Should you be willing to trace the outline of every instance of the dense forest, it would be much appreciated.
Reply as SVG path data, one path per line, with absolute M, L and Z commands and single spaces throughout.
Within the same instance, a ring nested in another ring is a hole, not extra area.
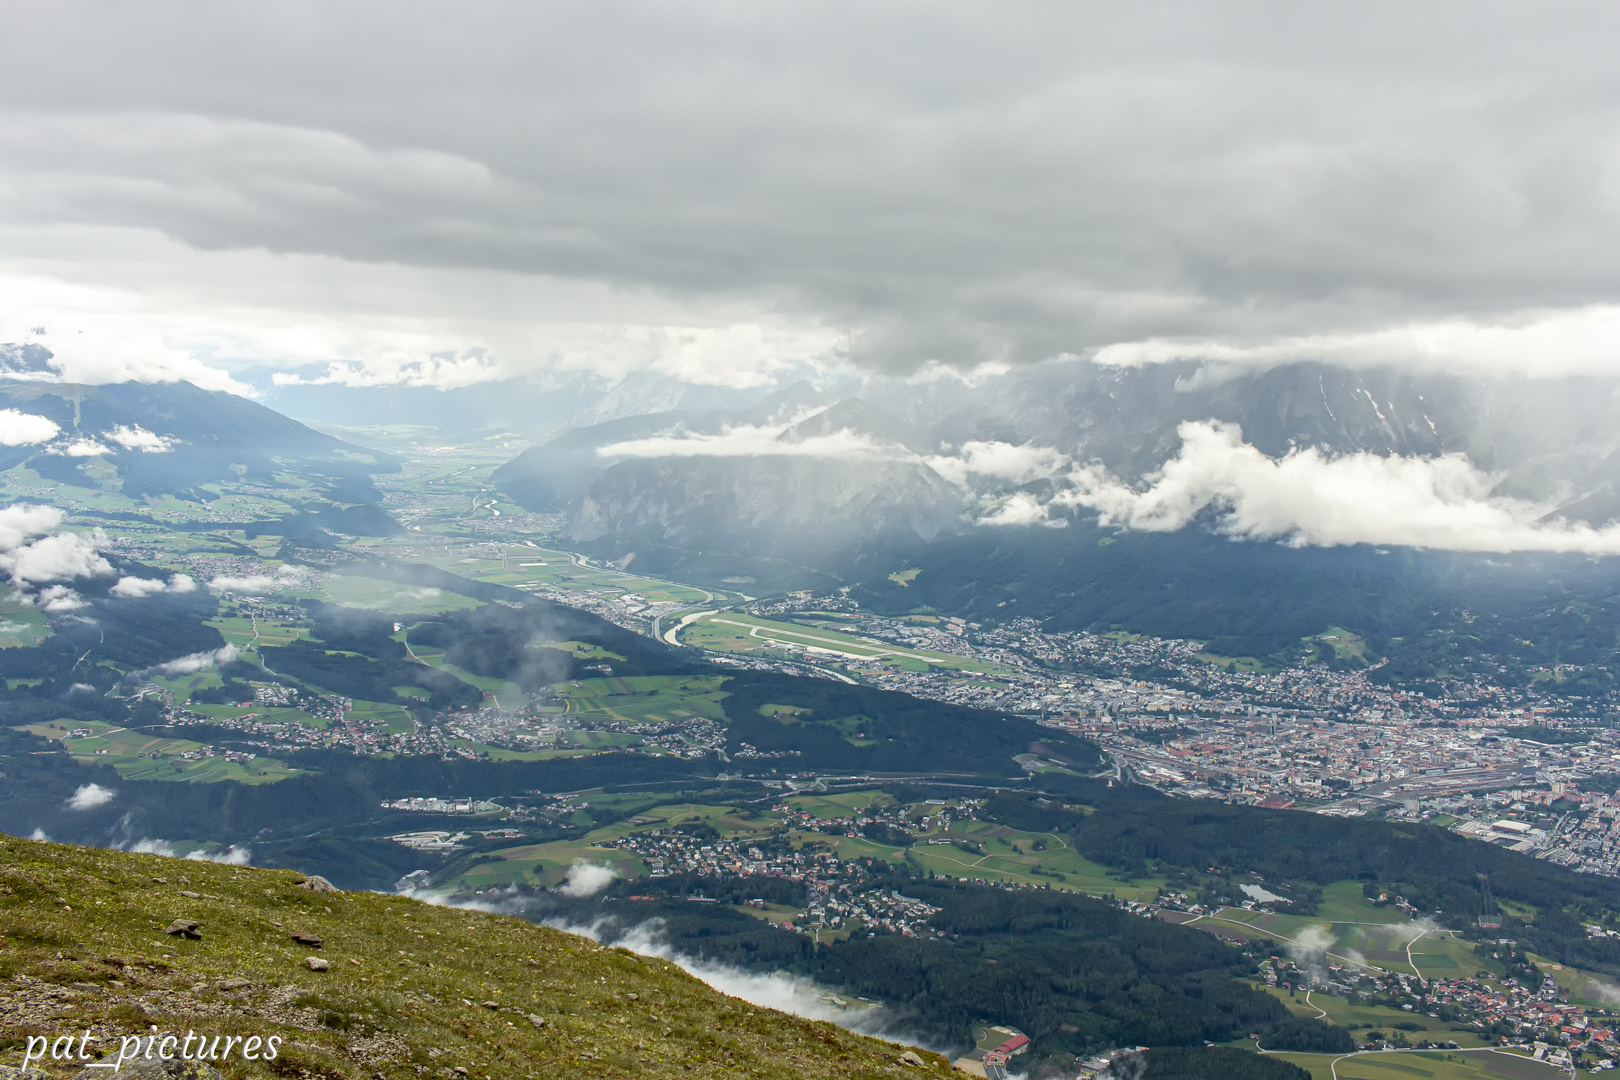
M 1200 931 L 1135 916 L 1104 901 L 1062 891 L 999 889 L 941 879 L 896 876 L 871 881 L 871 888 L 896 889 L 941 909 L 928 922 L 943 937 L 857 934 L 847 940 L 817 945 L 810 937 L 767 925 L 738 906 L 767 886 L 756 878 L 708 877 L 695 882 L 672 879 L 620 883 L 602 896 L 580 901 L 545 893 L 531 897 L 530 918 L 592 927 L 609 942 L 651 932 L 676 953 L 751 970 L 796 972 L 843 992 L 881 1000 L 894 1027 L 941 1045 L 970 1046 L 973 1025 L 991 1017 L 1022 1029 L 1035 1041 L 1035 1060 L 1062 1064 L 1119 1045 L 1201 1045 L 1257 1032 L 1275 1048 L 1335 1050 L 1350 1038 L 1343 1028 L 1290 1016 L 1277 998 L 1252 989 L 1237 978 L 1253 971 L 1254 957 Z M 714 903 L 684 902 L 696 891 Z M 778 902 L 796 899 L 785 895 L 765 897 Z
M 1178 800 L 1113 801 L 1092 812 L 1034 796 L 1003 794 L 989 802 L 985 815 L 1018 828 L 1066 833 L 1087 858 L 1127 872 L 1188 870 L 1201 877 L 1256 874 L 1284 889 L 1293 882 L 1320 885 L 1354 879 L 1407 899 L 1421 911 L 1452 927 L 1474 926 L 1484 904 L 1480 875 L 1488 875 L 1494 896 L 1534 908 L 1533 919 L 1513 922 L 1513 933 L 1537 952 L 1569 964 L 1620 975 L 1620 940 L 1588 936 L 1581 921 L 1620 917 L 1620 880 L 1574 872 L 1522 854 L 1429 825 L 1325 817 L 1311 813 Z M 1308 889 L 1299 890 L 1301 913 L 1311 914 Z

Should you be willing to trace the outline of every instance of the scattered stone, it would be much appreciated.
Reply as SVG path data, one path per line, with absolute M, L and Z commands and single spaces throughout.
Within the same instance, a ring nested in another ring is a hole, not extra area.
M 537 1028 L 543 1028 L 548 1024 L 546 1019 L 533 1013 L 527 1013 L 526 1018 L 531 1024 Z
M 252 984 L 251 981 L 243 978 L 231 978 L 220 982 L 216 984 L 216 988 L 221 991 L 232 991 L 249 988 Z
M 181 876 L 176 878 L 177 882 L 184 885 L 189 885 L 192 883 L 188 877 Z
M 323 958 L 312 956 L 308 956 L 305 961 L 308 968 L 313 971 L 324 971 L 329 970 L 330 966 L 329 962 Z
M 295 933 L 291 935 L 291 939 L 296 943 L 314 948 L 321 948 L 324 944 L 324 939 L 317 935 L 305 933 Z
M 337 893 L 341 891 L 327 879 L 318 875 L 312 875 L 297 883 L 298 888 L 319 893 Z
M 898 1061 L 904 1065 L 916 1067 L 926 1067 L 926 1063 L 922 1057 L 913 1050 L 907 1050 L 899 1056 Z
M 165 877 L 160 877 L 154 876 L 151 880 L 156 883 L 163 884 L 168 884 L 168 879 Z
M 200 940 L 202 936 L 199 922 L 194 920 L 175 919 L 165 932 L 171 936 L 181 936 L 194 940 Z
M 47 1080 L 46 1074 L 36 1069 L 30 1068 L 25 1070 L 20 1068 L 5 1066 L 0 1066 L 0 1080 Z
M 155 1059 L 149 1060 L 143 1059 L 126 1063 L 117 1071 L 121 1080 L 223 1080 L 221 1074 L 203 1062 L 175 1059 L 164 1061 Z M 107 1069 L 91 1067 L 73 1076 L 71 1080 L 106 1080 Z
M 500 1007 L 498 1002 L 491 1000 L 487 1000 L 480 1003 L 485 1007 L 494 1010 L 498 1010 Z
M 100 992 L 103 988 L 100 985 L 88 982 L 75 982 L 70 984 L 72 988 L 84 991 Z
M 181 890 L 179 895 L 191 899 L 195 899 L 200 898 L 200 894 L 196 892 L 187 890 Z
M 356 966 L 362 966 L 360 960 L 352 957 L 348 959 L 350 964 Z
M 456 1066 L 452 1071 L 461 1076 L 466 1076 L 469 1074 L 467 1068 L 460 1066 Z
M 633 1002 L 639 1000 L 638 994 L 634 993 L 627 993 L 625 996 L 626 1000 Z

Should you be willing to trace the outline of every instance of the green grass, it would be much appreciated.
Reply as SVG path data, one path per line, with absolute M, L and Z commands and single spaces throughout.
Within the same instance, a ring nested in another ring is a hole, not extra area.
M 1454 1041 L 1465 1047 L 1487 1046 L 1487 1040 L 1470 1030 L 1455 1030 L 1452 1024 L 1421 1014 L 1382 1006 L 1352 1004 L 1344 998 L 1319 992 L 1311 992 L 1309 1005 L 1303 990 L 1290 998 L 1288 991 L 1254 982 L 1255 987 L 1278 998 L 1295 1015 L 1318 1019 L 1320 1012 L 1328 1014 L 1324 1019 L 1352 1031 L 1358 1042 L 1365 1042 L 1367 1031 L 1378 1030 L 1390 1033 L 1396 1023 L 1423 1024 L 1421 1031 L 1401 1031 L 1409 1040 Z
M 126 779 L 207 783 L 229 780 L 252 784 L 275 783 L 299 772 L 274 758 L 258 757 L 248 762 L 228 761 L 222 757 L 184 757 L 204 750 L 205 744 L 191 740 L 155 737 L 100 722 L 79 722 L 60 720 L 23 727 L 25 731 L 59 742 L 78 762 L 111 766 Z M 94 733 L 87 737 L 76 737 L 73 732 L 88 730 Z
M 632 851 L 593 846 L 601 842 L 682 823 L 704 821 L 726 836 L 761 836 L 777 824 L 771 817 L 747 818 L 739 816 L 734 806 L 680 803 L 646 806 L 647 796 L 626 795 L 617 800 L 611 795 L 590 794 L 584 800 L 595 806 L 615 806 L 635 809 L 635 823 L 623 820 L 571 840 L 520 845 L 491 852 L 496 860 L 476 865 L 444 885 L 477 889 L 515 881 L 554 885 L 560 882 L 576 860 L 613 864 L 623 877 L 634 879 L 645 875 L 648 869 Z
M 0 648 L 29 647 L 35 646 L 51 635 L 52 631 L 43 613 L 33 603 L 25 602 L 24 595 L 18 590 L 0 585 Z
M 273 1070 L 264 1064 L 230 1061 L 223 1070 L 232 1077 L 293 1076 L 411 1080 L 461 1067 L 472 1078 L 738 1075 L 771 1080 L 864 1080 L 901 1075 L 896 1045 L 753 1006 L 711 990 L 669 962 L 598 946 L 586 939 L 505 916 L 431 906 L 407 898 L 368 893 L 318 893 L 299 888 L 293 871 L 243 868 L 0 837 L 0 973 L 7 979 L 16 1015 L 61 1016 L 61 1021 L 30 1019 L 7 1031 L 8 1064 L 21 1060 L 21 1039 L 90 1029 L 102 1037 L 90 1052 L 116 1055 L 122 1035 L 193 1030 L 210 1034 L 277 1036 L 282 1044 Z M 200 922 L 201 940 L 167 936 L 163 929 L 176 917 Z M 950 1076 L 949 1062 L 925 1051 L 925 1065 L 903 1073 Z M 326 942 L 318 952 L 290 940 L 293 932 L 318 934 Z M 328 962 L 329 971 L 311 971 L 304 962 L 312 954 Z M 228 978 L 246 980 L 241 989 L 219 989 Z
M 1323 890 L 1323 899 L 1318 908 L 1318 917 L 1326 921 L 1350 923 L 1357 922 L 1399 924 L 1409 922 L 1409 918 L 1399 909 L 1391 905 L 1379 906 L 1363 896 L 1361 882 L 1347 879 L 1327 886 Z
M 1553 1067 L 1518 1054 L 1495 1050 L 1478 1049 L 1465 1051 L 1407 1051 L 1368 1053 L 1346 1056 L 1282 1053 L 1274 1055 L 1309 1070 L 1314 1080 L 1331 1080 L 1336 1075 L 1339 1080 L 1505 1080 L 1560 1080 L 1568 1075 Z
M 1328 951 L 1336 962 L 1353 963 L 1358 956 L 1371 966 L 1390 971 L 1442 978 L 1470 975 L 1491 965 L 1474 956 L 1472 945 L 1451 933 L 1430 933 L 1414 939 L 1415 927 L 1396 910 L 1371 908 L 1371 912 L 1358 911 L 1352 897 L 1346 900 L 1348 882 L 1329 887 L 1338 895 L 1334 905 L 1323 904 L 1324 912 L 1331 910 L 1336 914 L 1384 914 L 1385 922 L 1351 921 L 1332 921 L 1316 916 L 1298 916 L 1227 908 L 1189 923 L 1221 936 L 1234 936 L 1248 940 L 1263 936 L 1282 941 L 1294 940 L 1310 929 L 1326 932 L 1335 943 Z M 1411 943 L 1411 964 L 1408 960 L 1407 943 Z
M 262 646 L 283 646 L 299 638 L 309 636 L 306 628 L 293 623 L 262 619 L 256 621 L 247 617 L 221 616 L 208 620 L 205 625 L 216 627 L 228 643 L 244 649 Z M 250 662 L 258 662 L 255 654 Z
M 417 731 L 417 723 L 404 708 L 398 705 L 360 700 L 354 700 L 349 715 L 362 720 L 384 723 L 389 734 L 401 733 L 408 734 Z M 421 688 L 405 688 L 409 690 L 418 690 Z M 427 696 L 424 690 L 421 696 Z
M 863 791 L 829 795 L 797 796 L 785 800 L 786 804 L 795 809 L 809 812 L 819 818 L 825 819 L 854 817 L 873 803 L 882 793 L 872 791 Z
M 1322 643 L 1327 644 L 1339 659 L 1366 660 L 1366 642 L 1361 636 L 1343 628 L 1335 626 L 1319 636 Z
M 1530 958 L 1545 975 L 1551 977 L 1557 986 L 1570 992 L 1571 1002 L 1591 1007 L 1612 1008 L 1620 990 L 1611 978 L 1557 963 L 1546 958 L 1531 954 Z
M 1255 657 L 1229 657 L 1206 652 L 1195 654 L 1197 659 L 1228 671 L 1239 673 L 1267 673 L 1276 671 Z
M 724 676 L 638 676 L 625 678 L 603 678 L 583 680 L 576 686 L 570 683 L 559 684 L 555 689 L 566 701 L 565 715 L 587 719 L 603 719 L 637 723 L 666 723 L 676 719 L 698 716 L 717 720 L 723 718 Z
M 977 822 L 954 822 L 948 833 L 926 833 L 910 850 L 910 862 L 924 870 L 947 875 L 1067 889 L 1096 896 L 1108 896 L 1144 902 L 1155 899 L 1164 879 L 1150 877 L 1122 878 L 1066 847 L 1064 841 L 1055 835 L 1018 831 L 999 825 Z M 964 841 L 983 846 L 986 853 L 983 857 L 953 845 L 926 842 L 940 839 Z M 1035 849 L 1037 844 L 1045 844 L 1045 851 Z

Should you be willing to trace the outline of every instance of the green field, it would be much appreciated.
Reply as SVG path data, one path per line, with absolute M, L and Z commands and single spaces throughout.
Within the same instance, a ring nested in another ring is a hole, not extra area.
M 1620 997 L 1620 990 L 1613 979 L 1553 962 L 1542 957 L 1531 954 L 1531 959 L 1542 972 L 1553 979 L 1558 986 L 1570 992 L 1570 998 L 1573 1003 L 1589 1007 L 1612 1008 Z
M 1310 1071 L 1313 1080 L 1472 1080 L 1562 1080 L 1568 1073 L 1519 1053 L 1499 1050 L 1476 1049 L 1472 1050 L 1384 1051 L 1342 1056 L 1311 1054 L 1280 1053 L 1274 1056 L 1294 1063 Z
M 727 836 L 749 836 L 765 834 L 775 822 L 767 818 L 749 819 L 739 817 L 731 806 L 678 803 L 646 808 L 634 819 L 598 829 L 576 840 L 518 846 L 494 852 L 496 860 L 471 867 L 451 883 L 477 889 L 514 882 L 534 881 L 550 887 L 561 882 L 574 862 L 580 860 L 613 866 L 623 878 L 633 879 L 645 876 L 647 868 L 632 851 L 592 846 L 599 842 L 685 822 L 705 821 Z M 588 802 L 611 806 L 611 796 L 590 796 Z
M 956 821 L 946 833 L 932 832 L 922 834 L 910 850 L 910 862 L 924 870 L 945 875 L 1068 889 L 1092 895 L 1144 902 L 1156 899 L 1163 879 L 1147 877 L 1125 879 L 1109 872 L 1106 867 L 1083 858 L 1056 835 L 1024 832 L 993 823 Z M 979 855 L 956 846 L 956 841 L 982 846 L 986 854 Z
M 680 631 L 679 638 L 682 643 L 710 651 L 735 654 L 759 653 L 788 656 L 807 655 L 814 658 L 884 662 L 916 670 L 948 669 L 990 674 L 1000 670 L 998 666 L 947 653 L 893 646 L 822 626 L 777 621 L 729 611 L 705 616 L 689 624 Z
M 32 647 L 50 636 L 52 632 L 44 614 L 18 590 L 0 585 L 0 648 L 23 647 Z
M 206 744 L 189 740 L 154 737 L 100 722 L 76 722 L 63 720 L 27 726 L 23 730 L 59 742 L 75 759 L 83 763 L 109 765 L 127 779 L 192 782 L 212 782 L 230 780 L 253 784 L 275 783 L 298 772 L 275 759 L 259 757 L 248 762 L 228 761 L 222 757 L 198 756 Z M 73 731 L 91 731 L 87 737 L 73 735 Z
M 1124 879 L 1067 848 L 1058 836 L 1022 832 L 992 823 L 954 822 L 949 833 L 929 832 L 908 848 L 877 842 L 867 838 L 793 828 L 786 834 L 795 848 L 809 847 L 834 853 L 843 860 L 871 858 L 943 875 L 1066 889 L 1093 895 L 1144 901 L 1155 899 L 1162 880 L 1147 878 Z M 496 852 L 500 860 L 469 869 L 456 881 L 480 887 L 498 881 L 541 879 L 550 883 L 560 880 L 575 858 L 590 857 L 596 842 L 685 821 L 705 820 L 727 837 L 757 836 L 783 827 L 782 813 L 741 814 L 733 806 L 657 805 L 655 796 L 637 794 L 620 796 L 590 795 L 592 804 L 614 805 L 635 817 L 594 831 L 574 841 L 519 847 Z M 825 819 L 849 818 L 886 795 L 872 791 L 789 797 L 786 804 Z M 626 877 L 646 872 L 630 853 L 618 852 L 611 856 Z M 985 855 L 963 850 L 955 842 L 984 846 Z
M 395 639 L 406 643 L 412 657 L 423 664 L 442 670 L 483 691 L 488 695 L 487 701 L 502 708 L 515 709 L 521 708 L 529 703 L 530 697 L 516 684 L 502 679 L 477 675 L 447 661 L 444 650 L 413 645 L 409 641 L 407 629 L 393 634 Z
M 880 797 L 880 793 L 869 791 L 861 791 L 830 795 L 795 796 L 784 801 L 793 809 L 807 812 L 821 819 L 849 818 L 856 816 Z
M 598 678 L 560 685 L 555 688 L 565 701 L 565 713 L 572 718 L 610 720 L 638 723 L 666 723 L 698 716 L 716 720 L 723 718 L 723 676 L 638 676 L 623 678 Z
M 257 662 L 256 650 L 258 646 L 283 646 L 296 639 L 308 636 L 307 629 L 295 623 L 264 619 L 256 619 L 244 616 L 222 616 L 207 621 L 206 625 L 212 626 L 219 630 L 226 642 L 244 650 L 255 650 L 255 656 L 243 657 L 251 662 Z
M 716 595 L 706 590 L 647 578 L 605 567 L 582 565 L 568 553 L 525 545 L 507 544 L 501 556 L 466 554 L 461 545 L 448 545 L 441 550 L 417 551 L 410 561 L 425 563 L 473 580 L 528 590 L 541 585 L 618 597 L 638 598 L 649 603 L 693 604 L 711 599 Z M 401 539 L 398 544 L 420 544 L 420 539 Z
M 1278 998 L 1295 1015 L 1326 1020 L 1352 1031 L 1358 1042 L 1365 1042 L 1369 1031 L 1377 1030 L 1387 1033 L 1398 1030 L 1409 1040 L 1455 1041 L 1465 1047 L 1487 1046 L 1489 1041 L 1472 1030 L 1415 1011 L 1411 1012 L 1382 1006 L 1352 1004 L 1344 998 L 1320 992 L 1300 992 L 1291 997 L 1288 991 L 1255 982 L 1254 987 Z M 1421 1030 L 1395 1029 L 1396 1024 L 1422 1024 Z

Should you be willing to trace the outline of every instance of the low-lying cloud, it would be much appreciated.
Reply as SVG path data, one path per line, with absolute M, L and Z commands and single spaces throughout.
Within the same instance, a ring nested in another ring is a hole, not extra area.
M 52 585 L 40 590 L 35 600 L 39 607 L 48 613 L 57 614 L 70 612 L 82 609 L 91 605 L 74 589 L 64 585 Z
M 778 972 L 759 973 L 697 959 L 675 952 L 662 937 L 663 924 L 653 919 L 622 932 L 602 922 L 586 926 L 548 920 L 546 925 L 640 954 L 669 961 L 718 991 L 758 1006 L 810 1019 L 829 1021 L 847 1029 L 929 1049 L 939 1049 L 903 1032 L 895 1015 L 883 1007 L 849 1007 L 836 1004 L 833 992 L 809 979 Z
M 8 572 L 13 584 L 23 587 L 81 577 L 92 577 L 112 574 L 112 566 L 96 551 L 103 538 L 98 531 L 89 536 L 64 532 L 43 537 L 28 544 L 0 552 L 0 569 Z
M 185 655 L 159 665 L 131 673 L 132 678 L 154 673 L 169 676 L 191 674 L 212 668 L 220 664 L 228 663 L 239 658 L 240 650 L 234 645 L 228 644 L 218 649 L 203 651 Z
M 156 594 L 169 593 L 185 594 L 196 590 L 196 582 L 187 574 L 174 574 L 168 580 L 127 576 L 121 577 L 109 590 L 109 594 L 117 597 L 137 599 Z
M 46 533 L 58 526 L 64 517 L 61 510 L 47 505 L 15 503 L 0 510 L 0 551 L 10 551 L 20 546 L 32 537 Z
M 807 417 L 799 416 L 790 421 L 776 424 L 730 426 L 717 433 L 686 432 L 654 436 L 607 445 L 598 449 L 598 456 L 644 458 L 675 457 L 755 457 L 778 456 L 809 457 L 842 460 L 890 460 L 911 455 L 902 448 L 848 429 L 796 439 L 783 438 L 791 428 Z
M 203 861 L 231 865 L 249 865 L 251 861 L 251 847 L 232 845 L 222 850 L 211 852 L 198 848 L 181 856 L 176 845 L 168 840 L 152 838 L 142 838 L 121 849 L 135 853 L 156 855 L 169 858 L 182 858 L 188 861 Z
M 617 869 L 609 865 L 592 863 L 581 859 L 575 861 L 566 873 L 566 880 L 558 889 L 562 894 L 574 898 L 585 898 L 596 894 L 609 886 L 619 875 Z
M 56 423 L 45 417 L 23 412 L 13 408 L 0 409 L 0 445 L 11 447 L 42 444 L 56 438 L 61 429 Z
M 1381 456 L 1364 452 L 1337 456 L 1314 448 L 1299 449 L 1275 460 L 1244 441 L 1238 425 L 1209 420 L 1183 423 L 1178 430 L 1183 442 L 1178 454 L 1139 486 L 1128 485 L 1097 464 L 1073 469 L 1052 501 L 1055 505 L 1095 509 L 1102 524 L 1164 533 L 1184 528 L 1206 511 L 1215 512 L 1218 531 L 1241 540 L 1279 540 L 1292 546 L 1395 545 L 1479 552 L 1620 553 L 1620 525 L 1597 527 L 1551 517 L 1553 506 L 1494 494 L 1502 478 L 1480 470 L 1461 453 L 1429 457 Z
M 137 424 L 131 426 L 119 425 L 103 433 L 103 437 L 128 450 L 150 453 L 162 453 L 170 451 L 175 443 L 180 441 L 173 437 L 158 435 L 144 429 Z
M 80 811 L 98 808 L 112 801 L 117 795 L 117 791 L 94 783 L 79 786 L 74 793 L 67 801 L 67 809 Z
M 296 568 L 284 566 L 278 568 L 275 574 L 220 575 L 210 579 L 209 586 L 216 591 L 251 594 L 275 591 L 298 587 L 306 583 L 306 575 Z

